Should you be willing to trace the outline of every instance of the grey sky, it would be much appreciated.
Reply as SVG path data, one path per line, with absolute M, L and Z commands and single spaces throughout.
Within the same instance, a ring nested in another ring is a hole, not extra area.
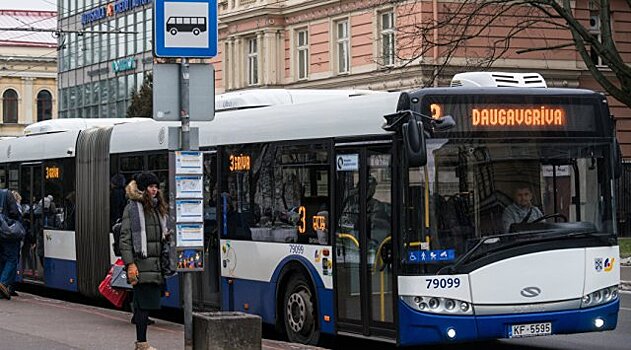
M 0 9 L 6 9 L 29 10 L 40 10 L 57 11 L 57 0 L 0 0 Z

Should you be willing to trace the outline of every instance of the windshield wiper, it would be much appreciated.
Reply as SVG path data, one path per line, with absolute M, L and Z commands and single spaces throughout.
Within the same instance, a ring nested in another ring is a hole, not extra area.
M 615 243 L 615 236 L 611 233 L 605 233 L 594 231 L 586 231 L 584 232 L 576 232 L 568 234 L 567 237 L 592 237 L 597 239 L 603 243 L 611 245 Z

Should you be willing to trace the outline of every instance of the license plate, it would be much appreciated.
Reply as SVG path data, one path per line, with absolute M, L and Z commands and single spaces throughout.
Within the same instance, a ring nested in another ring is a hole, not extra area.
M 510 327 L 509 338 L 529 337 L 534 336 L 538 336 L 551 335 L 552 331 L 551 322 L 546 322 L 544 323 L 523 324 L 517 325 L 511 325 Z

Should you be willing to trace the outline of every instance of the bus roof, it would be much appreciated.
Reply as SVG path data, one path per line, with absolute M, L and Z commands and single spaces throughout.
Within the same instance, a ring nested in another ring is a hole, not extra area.
M 303 140 L 338 137 L 348 137 L 374 135 L 386 135 L 390 133 L 382 129 L 384 115 L 396 112 L 397 103 L 400 93 L 382 93 L 376 95 L 330 100 L 325 103 L 318 102 L 289 105 L 270 106 L 266 108 L 237 110 L 218 113 L 213 122 L 192 122 L 190 126 L 199 128 L 199 147 L 211 147 L 219 145 L 294 140 Z M 112 153 L 119 153 L 168 148 L 168 128 L 178 126 L 179 122 L 158 122 L 151 119 L 137 123 L 117 125 L 113 129 L 110 149 Z
M 218 112 L 229 110 L 264 107 L 275 105 L 280 105 L 305 103 L 335 99 L 344 99 L 356 96 L 378 94 L 385 93 L 368 90 L 328 90 L 306 89 L 249 89 L 220 94 L 215 97 L 215 111 Z

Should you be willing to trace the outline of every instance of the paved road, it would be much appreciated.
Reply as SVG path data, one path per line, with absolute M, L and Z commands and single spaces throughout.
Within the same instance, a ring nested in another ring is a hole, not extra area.
M 621 280 L 623 281 L 627 281 L 631 282 L 631 266 L 622 266 L 621 269 Z

